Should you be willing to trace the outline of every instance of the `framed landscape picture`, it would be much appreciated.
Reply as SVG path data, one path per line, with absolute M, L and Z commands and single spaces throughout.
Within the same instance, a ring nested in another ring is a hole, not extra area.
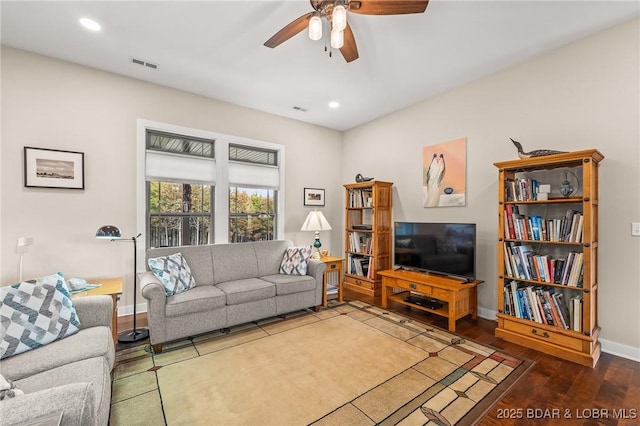
M 325 206 L 325 189 L 308 188 L 304 188 L 304 206 Z
M 55 188 L 80 189 L 84 189 L 84 153 L 31 147 L 24 147 L 24 187 Z

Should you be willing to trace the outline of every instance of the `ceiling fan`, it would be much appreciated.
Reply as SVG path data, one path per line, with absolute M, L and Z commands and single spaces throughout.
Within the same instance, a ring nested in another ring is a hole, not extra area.
M 330 43 L 333 48 L 339 49 L 347 63 L 351 62 L 359 57 L 354 35 L 346 18 L 346 12 L 368 15 L 389 15 L 423 13 L 426 9 L 429 0 L 310 0 L 313 11 L 299 17 L 284 27 L 263 44 L 268 47 L 274 48 L 307 28 L 309 32 L 309 37 L 313 40 L 322 39 L 323 27 L 330 28 Z

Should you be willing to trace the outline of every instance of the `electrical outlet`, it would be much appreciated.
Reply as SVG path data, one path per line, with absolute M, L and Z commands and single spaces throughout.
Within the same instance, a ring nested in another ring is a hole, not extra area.
M 18 241 L 17 245 L 20 246 L 26 246 L 33 245 L 34 240 L 33 237 L 20 237 L 19 239 L 18 237 Z
M 632 225 L 631 235 L 634 236 L 640 236 L 640 222 L 633 222 Z

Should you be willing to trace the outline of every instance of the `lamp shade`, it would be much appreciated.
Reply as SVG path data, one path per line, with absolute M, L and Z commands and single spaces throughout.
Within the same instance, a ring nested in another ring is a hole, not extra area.
M 332 230 L 331 226 L 321 211 L 314 210 L 309 213 L 302 226 L 300 231 L 317 231 Z
M 344 32 L 341 30 L 332 29 L 331 34 L 331 46 L 336 49 L 341 49 L 344 45 Z
M 336 30 L 341 31 L 345 30 L 347 22 L 346 9 L 343 5 L 339 4 L 333 8 L 332 17 L 332 28 Z
M 309 21 L 309 25 L 308 30 L 310 39 L 315 41 L 322 39 L 322 21 L 320 17 L 316 15 L 311 17 Z
M 122 237 L 121 232 L 118 227 L 110 225 L 105 225 L 96 231 L 96 238 L 114 239 L 118 239 Z

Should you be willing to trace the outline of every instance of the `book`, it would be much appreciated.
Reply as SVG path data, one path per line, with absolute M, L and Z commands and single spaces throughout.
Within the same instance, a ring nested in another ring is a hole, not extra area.
M 582 332 L 582 315 L 583 295 L 581 294 L 575 296 L 571 298 L 571 329 L 578 332 Z

